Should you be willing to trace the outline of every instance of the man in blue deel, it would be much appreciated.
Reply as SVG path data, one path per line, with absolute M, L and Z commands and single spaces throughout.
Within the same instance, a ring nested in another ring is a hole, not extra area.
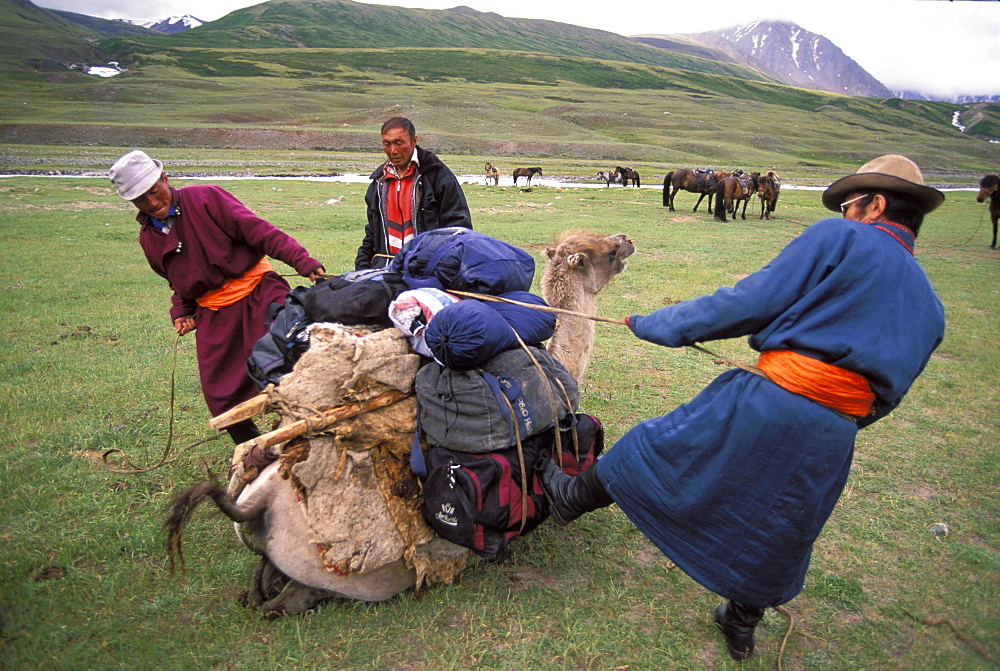
M 643 533 L 694 580 L 727 599 L 713 614 L 734 660 L 746 659 L 754 649 L 753 632 L 765 609 L 787 602 L 801 592 L 813 545 L 845 486 L 858 430 L 884 417 L 897 406 L 944 337 L 944 310 L 912 250 L 924 216 L 944 202 L 943 193 L 925 185 L 919 168 L 907 158 L 888 154 L 863 165 L 857 173 L 834 182 L 822 195 L 823 205 L 843 216 L 821 220 L 804 231 L 763 268 L 730 287 L 626 320 L 638 338 L 669 347 L 743 336 L 761 354 L 756 370 L 733 369 L 723 373 L 694 398 L 666 415 L 641 422 L 629 431 L 592 467 L 574 478 L 548 467 L 542 480 L 557 521 L 564 524 L 585 512 L 616 502 Z

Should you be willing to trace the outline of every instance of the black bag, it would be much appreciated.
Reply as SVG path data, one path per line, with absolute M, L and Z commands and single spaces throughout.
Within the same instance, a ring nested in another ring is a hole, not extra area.
M 309 289 L 303 300 L 307 314 L 315 322 L 333 322 L 348 325 L 375 325 L 388 327 L 393 325 L 388 315 L 389 304 L 401 293 L 408 289 L 400 273 L 392 273 L 379 268 L 352 272 L 324 280 Z
M 267 323 L 270 329 L 256 343 L 247 362 L 248 373 L 260 389 L 264 389 L 269 384 L 277 385 L 281 377 L 292 370 L 299 357 L 308 349 L 309 343 L 308 327 L 312 322 L 306 312 L 303 302 L 303 297 L 312 288 L 307 286 L 298 286 L 287 293 L 284 304 L 273 303 L 269 306 Z
M 473 550 L 483 558 L 492 559 L 515 538 L 534 529 L 549 516 L 549 506 L 542 489 L 537 470 L 548 459 L 556 459 L 554 431 L 545 431 L 521 442 L 522 463 L 517 446 L 486 454 L 470 454 L 436 446 L 430 447 L 426 457 L 429 473 L 424 485 L 423 516 L 438 535 L 454 543 Z M 597 418 L 586 414 L 575 414 L 575 427 L 560 430 L 563 453 L 563 472 L 578 476 L 581 467 L 591 467 L 604 447 L 603 427 Z M 522 477 L 521 463 L 527 479 Z

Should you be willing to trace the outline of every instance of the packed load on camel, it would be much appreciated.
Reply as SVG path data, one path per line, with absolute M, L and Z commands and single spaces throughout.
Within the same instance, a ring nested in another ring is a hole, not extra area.
M 258 381 L 265 393 L 211 421 L 215 428 L 270 410 L 279 414 L 275 430 L 236 447 L 228 488 L 205 482 L 179 496 L 168 524 L 171 556 L 182 560 L 180 535 L 196 504 L 208 495 L 235 521 L 238 537 L 262 557 L 247 597 L 266 614 L 300 612 L 331 596 L 378 602 L 409 588 L 450 582 L 475 557 L 494 558 L 512 539 L 535 528 L 550 515 L 537 473 L 552 458 L 570 475 L 591 464 L 603 446 L 603 430 L 598 419 L 578 412 L 578 380 L 542 343 L 558 341 L 556 319 L 547 301 L 530 293 L 535 263 L 529 253 L 468 228 L 449 228 L 422 233 L 406 244 L 384 271 L 368 271 L 306 289 L 297 300 L 305 317 L 295 316 L 296 333 L 290 334 L 279 309 L 260 348 L 278 352 L 291 370 Z M 542 287 L 555 288 L 560 302 L 580 302 L 580 292 L 592 296 L 624 268 L 635 247 L 627 237 L 578 233 L 546 251 L 550 261 Z M 347 314 L 340 323 L 313 319 L 319 302 L 328 317 L 337 294 L 345 291 L 354 298 L 336 308 Z M 594 333 L 587 339 L 574 336 L 588 357 Z M 251 357 L 250 372 L 264 368 Z

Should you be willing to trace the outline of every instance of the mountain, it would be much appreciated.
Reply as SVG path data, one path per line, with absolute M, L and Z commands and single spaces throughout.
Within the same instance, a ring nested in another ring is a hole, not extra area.
M 733 61 L 751 68 L 787 85 L 848 95 L 881 98 L 891 98 L 893 93 L 825 37 L 808 31 L 793 23 L 777 21 L 759 21 L 721 30 L 681 36 L 638 36 L 633 39 L 656 46 L 658 40 L 676 41 L 682 37 L 708 48 L 717 50 Z
M 188 14 L 181 16 L 172 16 L 165 19 L 154 21 L 131 21 L 129 22 L 154 32 L 164 34 L 176 34 L 205 24 L 205 22 Z
M 234 11 L 191 32 L 186 31 L 162 38 L 152 38 L 136 43 L 137 51 L 147 52 L 167 43 L 172 46 L 258 49 L 263 48 L 401 48 L 498 49 L 582 57 L 635 63 L 765 81 L 769 78 L 741 65 L 675 51 L 653 48 L 614 33 L 543 20 L 508 18 L 489 12 L 480 12 L 464 6 L 445 10 L 414 9 L 361 3 L 350 0 L 272 0 Z M 125 44 L 121 49 L 132 50 Z
M 46 11 L 51 12 L 92 31 L 100 37 L 105 38 L 119 36 L 148 36 L 156 33 L 140 25 L 136 25 L 124 20 L 108 20 L 83 14 L 60 10 L 51 9 Z

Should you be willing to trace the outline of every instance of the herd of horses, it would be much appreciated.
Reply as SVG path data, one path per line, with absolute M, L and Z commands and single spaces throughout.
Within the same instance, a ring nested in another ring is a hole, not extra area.
M 760 220 L 770 220 L 771 214 L 775 212 L 781 184 L 779 176 L 772 170 L 762 176 L 759 172 L 749 173 L 739 169 L 729 172 L 697 168 L 692 170 L 682 169 L 671 171 L 665 177 L 663 183 L 663 206 L 675 213 L 674 199 L 678 191 L 682 190 L 699 195 L 692 211 L 696 213 L 702 201 L 708 196 L 707 207 L 718 221 L 726 221 L 728 212 L 735 219 L 742 202 L 742 208 L 738 215 L 745 220 L 747 207 L 754 194 L 760 199 Z M 988 202 L 992 231 L 991 249 L 995 249 L 997 244 L 998 222 L 1000 218 L 1000 176 L 991 174 L 982 178 L 976 200 L 980 203 Z M 630 167 L 617 166 L 614 171 L 599 171 L 596 176 L 609 187 L 613 184 L 640 187 L 640 174 Z M 534 174 L 543 175 L 540 167 L 514 168 L 512 175 L 516 187 L 519 177 L 525 177 L 528 187 Z M 486 185 L 492 181 L 494 186 L 499 185 L 499 171 L 489 162 L 485 163 Z
M 695 213 L 704 198 L 708 195 L 708 207 L 719 220 L 726 221 L 726 213 L 730 211 L 735 219 L 737 208 L 742 201 L 741 218 L 746 219 L 747 204 L 755 193 L 761 200 L 761 219 L 768 219 L 775 210 L 780 190 L 780 177 L 772 170 L 762 177 L 759 172 L 749 173 L 742 170 L 727 172 L 699 169 L 692 170 L 682 169 L 667 173 L 663 183 L 663 206 L 675 213 L 674 200 L 678 189 L 700 194 L 694 208 Z M 613 171 L 599 171 L 596 176 L 609 187 L 613 184 L 641 187 L 640 173 L 630 167 L 617 166 Z M 543 175 L 540 167 L 514 168 L 512 175 L 514 185 L 518 187 L 518 179 L 524 177 L 529 188 L 533 175 Z M 499 185 L 499 170 L 488 161 L 485 165 L 486 184 Z M 713 198 L 717 204 L 713 210 Z
M 707 195 L 708 199 L 707 207 L 718 221 L 727 221 L 726 213 L 731 213 L 734 219 L 742 202 L 740 217 L 745 220 L 747 207 L 754 194 L 760 199 L 761 206 L 760 219 L 768 219 L 775 210 L 780 191 L 780 179 L 776 172 L 770 170 L 762 177 L 759 172 L 749 173 L 739 169 L 732 172 L 716 171 L 709 169 L 681 169 L 672 171 L 665 176 L 663 184 L 663 206 L 668 207 L 670 212 L 675 212 L 674 200 L 679 189 L 700 195 L 692 211 L 697 212 L 698 207 Z

